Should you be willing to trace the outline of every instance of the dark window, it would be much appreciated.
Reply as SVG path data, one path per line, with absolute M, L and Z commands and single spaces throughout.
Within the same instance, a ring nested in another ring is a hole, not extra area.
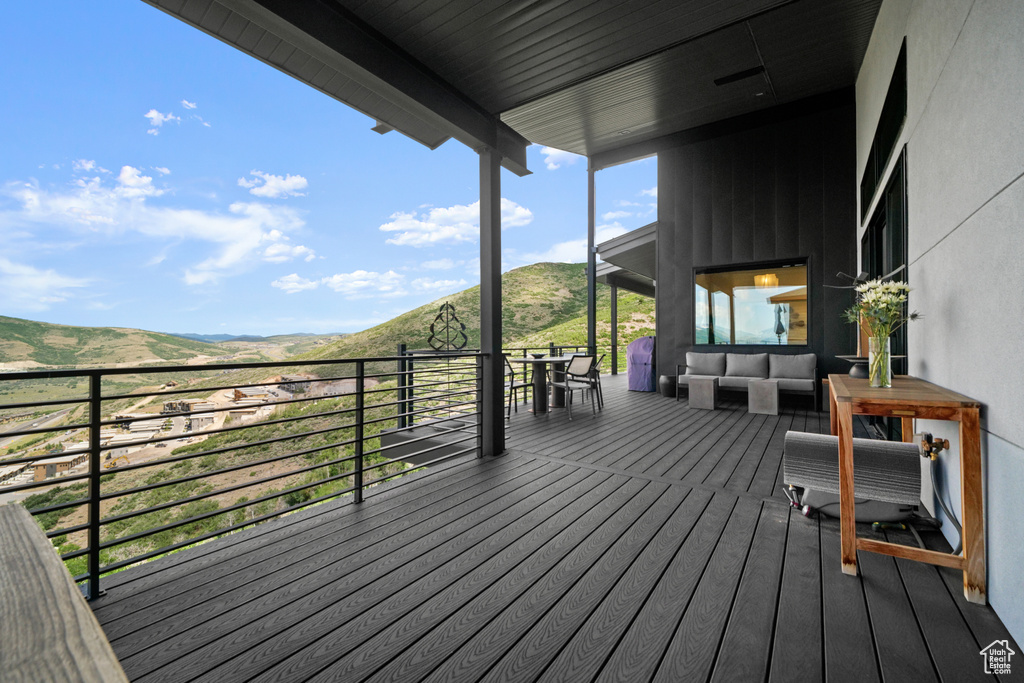
M 866 215 L 877 190 L 886 166 L 894 150 L 906 117 L 907 107 L 907 83 L 906 40 L 904 39 L 889 86 L 872 143 L 861 182 L 861 197 L 862 221 Z

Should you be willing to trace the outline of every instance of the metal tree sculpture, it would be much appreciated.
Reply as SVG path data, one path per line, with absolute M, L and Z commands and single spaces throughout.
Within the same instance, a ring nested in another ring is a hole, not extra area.
M 469 341 L 465 331 L 465 325 L 458 320 L 455 313 L 455 307 L 446 301 L 440 308 L 438 314 L 430 326 L 430 336 L 427 343 L 436 351 L 458 351 L 463 349 Z

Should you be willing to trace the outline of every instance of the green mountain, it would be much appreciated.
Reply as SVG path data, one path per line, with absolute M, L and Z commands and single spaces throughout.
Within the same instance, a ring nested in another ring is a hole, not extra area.
M 199 355 L 218 356 L 234 353 L 233 349 L 159 333 L 127 328 L 107 328 L 67 326 L 0 316 L 0 362 L 6 363 L 30 361 L 46 366 L 61 366 L 109 365 L 147 361 L 182 361 Z
M 505 347 L 546 346 L 551 342 L 564 345 L 586 345 L 586 306 L 587 290 L 584 264 L 539 263 L 515 269 L 502 275 L 503 343 Z M 368 357 L 395 354 L 398 343 L 405 343 L 409 349 L 428 349 L 429 329 L 444 302 L 454 305 L 458 319 L 466 325 L 467 348 L 479 348 L 479 285 L 442 298 L 367 330 L 350 335 L 334 343 L 324 345 L 293 360 L 306 359 Z M 618 311 L 621 347 L 637 336 L 654 335 L 654 299 L 630 293 L 620 293 Z M 598 346 L 610 345 L 610 287 L 597 284 Z

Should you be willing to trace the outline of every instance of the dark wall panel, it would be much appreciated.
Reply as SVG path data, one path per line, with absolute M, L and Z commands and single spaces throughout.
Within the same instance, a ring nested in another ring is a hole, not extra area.
M 852 271 L 856 264 L 855 167 L 854 109 L 852 94 L 831 108 L 811 107 L 786 118 L 767 117 L 763 125 L 748 121 L 734 129 L 720 127 L 695 142 L 659 151 L 659 207 L 657 305 L 659 367 L 669 372 L 693 347 L 693 268 L 748 263 L 754 261 L 796 258 L 808 258 L 810 294 L 810 347 L 782 347 L 785 352 L 801 353 L 810 350 L 818 354 L 821 373 L 846 371 L 849 366 L 834 356 L 854 352 L 853 328 L 841 320 L 843 310 L 851 302 L 848 290 L 825 289 L 824 284 L 842 284 L 835 273 Z M 753 350 L 765 347 L 740 347 L 736 350 Z
M 797 120 L 789 120 L 778 125 L 776 131 L 776 218 L 775 235 L 776 243 L 775 258 L 789 258 L 799 256 L 799 169 L 798 165 L 799 135 L 808 131 L 800 129 Z
M 754 223 L 754 169 L 753 156 L 755 147 L 753 134 L 749 131 L 738 135 L 734 151 L 732 205 L 733 203 L 733 243 L 732 256 L 739 261 L 754 261 L 753 235 Z
M 732 169 L 734 141 L 730 139 L 712 146 L 713 171 L 712 176 L 712 223 L 711 227 L 712 241 L 712 261 L 718 261 L 731 258 L 733 247 L 733 180 Z
M 776 242 L 775 236 L 776 226 L 776 204 L 775 141 L 771 131 L 762 129 L 755 132 L 753 140 L 754 174 L 753 200 L 754 204 L 754 227 L 753 232 L 754 260 L 768 260 L 774 258 Z

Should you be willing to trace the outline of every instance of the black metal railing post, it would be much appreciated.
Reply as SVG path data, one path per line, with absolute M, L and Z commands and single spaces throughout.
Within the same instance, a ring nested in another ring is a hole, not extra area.
M 88 542 L 87 568 L 88 578 L 86 599 L 91 600 L 98 598 L 102 593 L 100 586 L 100 510 L 101 462 L 100 439 L 102 400 L 102 375 L 98 372 L 90 372 L 89 377 L 89 449 Z
M 408 407 L 406 404 L 407 397 L 406 393 L 407 379 L 406 373 L 407 363 L 405 358 L 406 352 L 406 344 L 400 342 L 397 346 L 397 355 L 399 356 L 398 367 L 398 400 L 399 404 L 398 409 L 399 414 L 398 423 L 398 429 L 404 429 L 408 423 Z
M 414 415 L 412 414 L 415 409 L 414 394 L 415 377 L 414 370 L 414 354 L 409 354 L 406 364 L 407 377 L 406 388 L 406 396 L 405 411 L 408 415 L 407 420 L 407 427 L 413 427 L 414 423 Z
M 477 441 L 477 458 L 483 458 L 483 387 L 484 369 L 483 356 L 477 356 L 475 360 L 476 382 Z
M 354 499 L 356 503 L 363 503 L 363 470 L 364 466 L 363 459 L 364 446 L 363 442 L 364 432 L 365 363 L 361 360 L 356 362 L 356 382 L 357 386 L 356 399 L 355 429 L 354 448 L 355 452 L 354 469 Z

